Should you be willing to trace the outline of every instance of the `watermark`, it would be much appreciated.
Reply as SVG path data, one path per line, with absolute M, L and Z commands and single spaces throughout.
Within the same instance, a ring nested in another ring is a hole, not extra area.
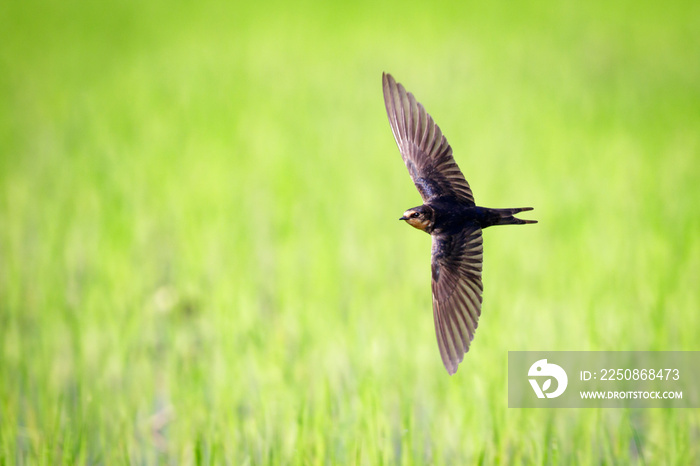
M 535 362 L 530 368 L 528 372 L 528 376 L 533 377 L 529 381 L 535 393 L 538 398 L 555 398 L 561 395 L 565 390 L 568 384 L 568 377 L 565 371 L 559 365 L 548 363 L 546 358 Z M 556 380 L 557 385 L 555 390 L 551 392 L 546 391 L 551 387 L 552 379 Z M 537 378 L 546 377 L 541 387 L 539 384 Z
M 587 407 L 632 408 L 700 408 L 700 352 L 649 352 L 645 351 L 605 352 L 576 352 L 572 351 L 552 352 L 510 351 L 508 361 L 508 405 L 512 408 L 583 408 Z

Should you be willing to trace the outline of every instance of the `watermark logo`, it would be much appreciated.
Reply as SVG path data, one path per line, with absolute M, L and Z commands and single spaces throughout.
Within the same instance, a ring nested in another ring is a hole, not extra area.
M 527 376 L 536 378 L 529 378 L 529 382 L 538 398 L 555 398 L 564 393 L 568 383 L 568 378 L 566 373 L 563 368 L 555 364 L 548 363 L 546 359 L 542 359 L 535 362 L 530 368 Z M 549 392 L 552 384 L 552 377 L 557 381 L 556 390 Z M 545 378 L 541 387 L 537 378 Z

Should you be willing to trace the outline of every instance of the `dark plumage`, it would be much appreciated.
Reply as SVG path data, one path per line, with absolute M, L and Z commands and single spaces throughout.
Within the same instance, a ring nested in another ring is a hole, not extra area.
M 432 288 L 434 319 L 438 344 L 443 362 L 449 374 L 454 374 L 468 349 L 478 324 L 482 299 L 482 229 L 494 225 L 536 223 L 536 221 L 518 219 L 512 215 L 533 208 L 494 209 L 476 206 L 471 189 L 453 158 L 452 149 L 436 124 L 420 103 L 388 74 L 383 73 L 383 91 L 386 108 L 392 131 L 409 173 L 423 200 L 423 205 L 407 210 L 400 219 L 432 235 Z

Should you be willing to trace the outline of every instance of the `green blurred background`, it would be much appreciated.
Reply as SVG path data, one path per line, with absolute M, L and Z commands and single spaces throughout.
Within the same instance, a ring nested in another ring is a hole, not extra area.
M 700 415 L 697 410 L 519 410 L 507 408 L 507 351 L 512 350 L 698 350 L 700 258 L 700 2 L 572 1 L 498 2 L 136 2 L 9 1 L 0 6 L 0 463 L 458 464 L 603 463 L 691 464 L 700 462 Z M 494 207 L 533 206 L 538 225 L 489 229 L 485 233 L 484 306 L 478 333 L 456 376 L 449 377 L 441 364 L 432 323 L 428 237 L 396 220 L 405 209 L 420 203 L 391 135 L 381 93 L 381 71 L 389 71 L 422 101 L 446 134 L 479 204 Z

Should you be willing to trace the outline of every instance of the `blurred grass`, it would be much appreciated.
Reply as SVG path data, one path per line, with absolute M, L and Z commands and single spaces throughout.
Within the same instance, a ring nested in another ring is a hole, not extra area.
M 697 3 L 555 2 L 452 4 L 358 2 L 340 7 L 324 3 L 50 2 L 11 2 L 0 7 L 0 390 L 0 463 L 336 463 L 341 464 L 698 463 L 700 422 L 697 410 L 508 410 L 506 396 L 507 350 L 697 350 L 700 240 L 700 112 L 700 9 Z M 397 223 L 396 216 L 419 201 L 394 144 L 384 112 L 380 83 L 381 71 L 389 71 L 423 102 L 447 136 L 480 204 L 495 207 L 534 206 L 539 225 L 486 230 L 484 313 L 475 343 L 456 376 L 449 378 L 440 364 L 430 310 L 428 237 Z

